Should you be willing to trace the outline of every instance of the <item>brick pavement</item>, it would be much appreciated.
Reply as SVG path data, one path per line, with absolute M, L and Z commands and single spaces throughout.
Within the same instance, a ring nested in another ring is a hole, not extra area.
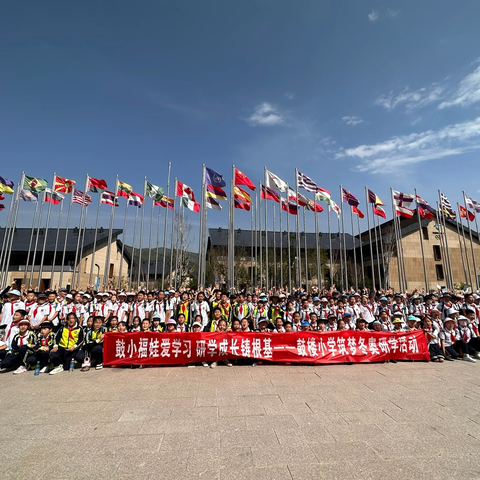
M 480 479 L 480 364 L 457 362 L 441 364 L 420 363 L 314 366 L 276 365 L 205 368 L 168 367 L 134 370 L 122 368 L 34 377 L 32 371 L 17 377 L 9 373 L 0 375 L 0 407 L 2 417 L 0 459 L 1 479 L 193 479 L 275 479 L 279 480 L 326 479 Z

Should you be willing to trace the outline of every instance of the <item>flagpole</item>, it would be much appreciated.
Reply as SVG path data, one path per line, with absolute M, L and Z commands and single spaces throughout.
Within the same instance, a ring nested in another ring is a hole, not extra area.
M 315 232 L 316 253 L 317 267 L 317 285 L 319 290 L 319 294 L 322 288 L 321 267 L 320 250 L 319 241 L 318 216 L 316 200 L 315 195 L 313 200 L 314 204 L 314 210 Z
M 394 204 L 394 197 L 393 190 L 390 186 L 391 198 L 392 212 L 394 228 L 395 239 L 396 243 L 397 265 L 397 269 L 399 285 L 399 291 L 405 291 L 403 280 L 403 275 L 402 271 L 403 267 L 401 258 L 399 242 L 400 242 L 399 227 L 397 220 L 397 217 Z
M 370 226 L 370 220 L 369 209 L 368 204 L 369 206 L 368 190 L 366 186 L 365 185 L 366 202 L 366 206 L 367 206 L 366 210 L 367 216 L 367 225 L 369 236 L 370 257 L 371 261 L 372 284 L 372 286 L 373 290 L 377 290 L 376 289 L 375 269 L 373 255 L 372 234 Z
M 99 218 L 100 209 L 101 201 L 101 193 L 99 193 L 97 209 L 95 228 L 93 246 L 90 268 L 89 280 L 89 284 L 92 284 L 93 272 L 95 261 L 96 246 L 98 230 Z
M 479 284 L 477 271 L 476 260 L 474 250 L 473 241 L 470 223 L 468 216 L 468 212 L 466 198 L 465 193 L 466 192 L 462 191 L 467 218 L 467 223 L 469 230 L 471 248 L 473 265 L 474 275 L 477 291 L 480 287 Z M 472 286 L 472 291 L 473 289 L 473 284 Z
M 437 200 L 436 205 L 437 205 L 436 214 L 437 223 L 440 234 L 440 243 L 442 254 L 442 262 L 444 271 L 444 275 L 446 283 L 448 288 L 450 287 L 450 283 L 446 256 L 445 243 L 444 238 L 445 240 L 445 230 L 440 220 L 440 205 Z
M 468 271 L 469 282 L 467 281 L 465 282 L 470 284 L 471 291 L 473 291 L 473 284 L 470 265 L 470 262 L 468 254 L 468 248 L 467 248 L 465 232 L 463 222 L 464 221 L 460 220 L 461 230 L 462 230 L 463 246 L 463 250 L 465 255 L 466 263 Z M 457 204 L 458 206 L 458 201 Z
M 295 168 L 295 181 L 296 189 L 295 187 L 296 197 L 296 239 L 297 271 L 297 288 L 302 288 L 301 267 L 301 247 L 300 238 L 299 219 L 299 215 L 298 192 L 298 170 L 299 169 Z M 287 197 L 289 192 L 287 187 Z M 289 206 L 290 204 L 290 199 L 288 198 Z
M 55 268 L 56 258 L 58 246 L 59 236 L 60 232 L 61 220 L 63 209 L 63 198 L 60 203 L 60 206 L 58 220 L 56 236 L 54 251 L 52 265 L 51 281 L 53 283 Z M 60 284 L 58 284 L 59 286 L 60 288 Z
M 250 271 L 251 275 L 250 274 L 251 280 L 251 290 L 253 293 L 254 285 L 254 229 L 254 211 L 252 207 L 251 210 L 251 273 Z M 257 192 L 255 192 L 255 204 L 256 206 L 256 202 Z
M 287 208 L 286 216 L 287 218 L 287 235 L 288 257 L 288 263 L 289 285 L 289 293 L 292 293 L 292 274 L 291 269 L 292 265 L 291 260 L 291 247 L 290 226 L 290 220 L 289 222 L 290 214 Z
M 114 194 L 113 203 L 111 207 L 108 240 L 104 274 L 104 284 L 108 287 L 109 281 L 110 261 L 111 251 L 111 247 L 113 232 L 113 228 L 115 213 L 115 209 L 117 204 L 118 192 L 118 175 L 116 175 Z
M 35 229 L 35 223 L 37 218 L 38 208 L 38 198 L 35 204 L 35 209 L 33 218 L 28 251 L 27 257 L 24 274 L 23 280 L 23 284 L 27 283 L 26 282 L 26 279 L 29 266 L 31 251 Z M 2 245 L 2 254 L 4 250 L 4 245 Z M 12 202 L 10 203 L 13 203 L 13 199 L 12 197 Z M 6 234 L 4 237 L 5 242 L 5 238 Z M 0 262 L 1 264 L 1 259 Z
M 166 209 L 164 226 L 163 247 L 163 253 L 162 276 L 162 284 L 161 288 L 164 289 L 165 287 L 165 275 L 166 253 L 167 236 L 168 226 L 168 214 L 170 202 L 169 203 L 170 195 L 170 182 L 171 166 L 171 162 L 169 162 L 168 165 L 167 189 L 167 194 Z
M 136 229 L 137 229 L 138 209 L 139 207 L 136 206 L 135 210 L 134 229 L 133 234 L 132 245 L 131 262 L 132 262 L 129 274 L 129 289 L 131 292 L 132 286 L 132 281 L 133 269 L 135 261 L 134 259 L 135 251 Z
M 231 239 L 230 237 L 231 243 L 231 283 L 230 288 L 235 288 L 235 235 L 234 226 L 235 216 L 234 201 L 235 167 L 236 166 L 232 165 L 232 177 L 231 200 Z
M 184 216 L 184 206 L 183 201 L 179 208 L 178 217 L 176 224 L 177 236 L 176 245 L 177 245 L 176 249 L 175 268 L 175 290 L 177 287 L 177 279 L 178 281 L 178 287 L 181 287 L 182 280 L 182 276 L 181 261 L 180 256 L 183 249 L 183 237 L 182 232 L 180 228 L 181 222 L 183 222 Z M 182 218 L 182 220 L 179 219 Z
M 164 288 L 163 284 L 159 286 L 158 285 L 158 264 L 159 252 L 160 232 L 161 210 L 161 206 L 158 206 L 157 228 L 156 243 L 156 255 L 155 268 L 154 279 L 155 277 L 154 284 L 154 289 L 159 288 L 159 290 L 164 290 Z M 168 208 L 168 200 L 167 202 L 167 210 Z
M 263 237 L 261 212 L 261 195 L 260 195 L 258 208 L 257 213 L 257 214 L 259 221 L 259 235 L 260 257 L 260 276 L 259 283 L 260 289 L 263 289 L 263 255 L 262 246 L 263 242 L 262 237 Z M 261 193 L 262 189 L 262 185 L 260 181 L 259 183 L 259 190 Z M 266 201 L 265 197 L 263 201 Z M 267 292 L 264 293 L 268 294 Z
M 175 227 L 174 229 L 175 221 L 175 207 L 177 207 L 177 212 L 178 210 L 178 206 L 177 199 L 175 194 L 174 199 L 174 208 L 172 212 L 172 220 L 171 224 L 172 228 L 171 234 L 170 249 L 170 269 L 169 282 L 171 286 L 172 284 L 173 270 L 173 253 L 174 241 L 174 237 Z M 177 177 L 174 178 L 175 189 L 175 193 L 176 195 L 177 184 Z
M 305 272 L 306 288 L 308 292 L 308 282 L 309 278 L 308 271 L 308 265 L 307 244 L 307 240 L 306 219 L 306 207 L 303 207 L 303 216 L 304 240 L 304 244 L 305 266 Z M 297 198 L 297 211 L 298 209 L 298 196 Z
M 456 222 L 457 233 L 462 263 L 465 279 L 465 284 L 468 284 L 470 278 L 470 285 L 472 285 L 471 282 L 471 277 L 470 268 L 469 271 L 470 277 L 467 277 L 467 271 L 466 264 L 464 256 L 467 252 L 466 250 L 464 251 L 462 247 L 462 241 L 460 235 L 459 221 Z M 457 203 L 457 209 L 460 219 L 460 223 L 462 223 L 462 227 L 463 227 L 463 223 L 460 211 L 460 206 L 458 202 Z M 467 212 L 467 217 L 468 215 L 468 210 Z M 468 217 L 467 220 L 468 222 Z
M 59 287 L 62 287 L 62 285 L 64 269 L 66 253 L 67 240 L 69 231 L 70 218 L 71 214 L 71 210 L 73 201 L 74 189 L 74 185 L 72 185 L 70 201 L 67 215 L 67 219 L 65 232 L 64 245 L 62 256 L 61 268 L 59 280 L 59 284 L 58 282 Z
M 373 218 L 375 237 L 375 244 L 377 259 L 377 270 L 379 281 L 379 285 L 381 290 L 384 286 L 384 282 L 382 280 L 381 274 L 380 259 L 380 255 L 379 242 L 377 230 L 377 215 L 373 214 Z M 372 205 L 372 212 L 373 210 L 373 203 Z
M 342 260 L 344 265 L 344 278 L 342 278 L 341 283 L 345 282 L 344 290 L 348 290 L 348 270 L 346 258 L 346 242 L 344 222 L 344 208 L 342 208 L 341 215 L 341 223 L 342 237 L 344 239 L 340 241 L 341 251 Z M 343 189 L 341 184 L 340 186 L 340 197 L 343 202 Z M 341 248 L 343 243 L 343 249 Z
M 477 214 L 477 212 L 474 208 L 475 212 L 475 223 L 476 227 L 477 239 L 480 240 L 479 230 L 478 225 L 477 218 L 476 212 Z M 478 276 L 477 277 L 478 279 Z M 472 286 L 473 288 L 473 285 Z
M 125 210 L 124 215 L 124 222 L 122 234 L 122 244 L 121 255 L 119 271 L 118 287 L 119 291 L 122 287 L 122 273 L 124 260 L 124 256 L 126 237 L 127 222 L 128 210 L 128 198 L 126 198 Z M 132 261 L 132 266 L 133 264 L 133 259 Z M 127 268 L 127 272 L 128 274 L 128 270 Z
M 75 257 L 72 276 L 72 286 L 76 285 L 77 259 L 79 263 L 81 262 L 81 254 L 80 256 L 80 260 L 78 260 L 78 256 L 80 251 L 80 244 L 82 236 L 82 231 L 84 220 L 84 211 L 86 217 L 88 210 L 88 206 L 85 205 L 88 185 L 89 183 L 89 177 L 88 172 L 86 176 L 85 188 L 83 194 L 83 202 L 81 210 L 81 213 L 79 221 L 79 230 L 78 234 L 77 245 L 75 253 Z M 78 268 L 80 269 L 80 264 Z
M 39 236 L 43 214 L 43 207 L 45 202 L 41 200 L 38 200 L 41 202 L 40 211 L 38 216 L 38 220 L 37 225 L 35 237 L 35 242 L 33 250 L 32 259 L 32 263 L 29 280 L 29 285 L 33 285 L 33 279 L 35 264 L 37 248 L 38 246 Z
M 331 217 L 330 219 L 331 210 L 330 203 L 328 203 L 328 225 L 329 245 L 329 266 L 330 286 L 334 285 L 333 284 L 333 275 L 332 256 L 332 244 L 331 223 Z
M 142 206 L 141 223 L 140 231 L 139 246 L 139 259 L 137 275 L 137 289 L 141 288 L 140 287 L 141 277 L 143 249 L 143 241 L 144 219 L 145 207 L 146 187 L 147 181 L 145 175 L 144 180 L 144 187 L 143 192 L 144 202 Z
M 147 267 L 147 273 L 146 277 L 147 291 L 151 290 L 149 286 L 150 280 L 150 273 L 151 251 L 151 246 L 152 234 L 154 218 L 154 210 L 156 194 L 155 192 L 155 198 L 152 197 L 151 214 L 149 230 L 148 254 Z M 155 265 L 157 264 L 158 248 L 158 227 L 157 230 L 157 248 L 155 260 Z M 155 274 L 155 280 L 153 284 L 152 290 L 156 290 L 156 273 Z M 156 268 L 155 271 L 156 272 Z
M 446 256 L 448 267 L 449 274 L 450 278 L 450 287 L 448 287 L 452 289 L 454 288 L 453 281 L 453 275 L 451 265 L 449 248 L 447 235 L 446 222 L 446 217 L 443 213 L 442 217 L 443 217 L 443 223 L 445 235 L 444 238 L 446 249 Z M 443 203 L 440 190 L 438 190 L 438 192 L 442 214 L 443 212 L 444 214 L 443 209 L 447 210 Z
M 274 201 L 272 206 L 273 210 L 272 220 L 273 230 L 273 264 L 274 270 L 273 283 L 272 287 L 274 288 L 278 287 L 277 282 L 278 284 L 277 277 L 277 273 L 276 252 L 276 239 L 275 218 L 275 208 Z
M 2 244 L 2 248 L 0 252 L 0 285 L 4 285 L 7 279 L 6 275 L 4 268 L 6 261 L 8 247 L 10 240 L 11 227 L 11 223 L 13 219 L 13 211 L 15 203 L 14 199 L 15 195 L 12 196 L 9 207 L 7 218 L 5 225 L 5 230 L 3 239 Z M 22 184 L 16 184 L 19 185 L 24 185 Z M 5 281 L 4 278 L 4 273 L 5 275 Z M 14 185 L 14 190 L 16 187 Z
M 255 262 L 254 281 L 252 285 L 253 292 L 255 288 L 259 285 L 258 272 L 258 232 L 257 223 L 258 217 L 257 219 L 258 205 L 258 192 L 255 192 L 255 209 L 254 216 L 255 238 L 254 240 L 255 244 L 255 253 L 254 251 Z
M 264 198 L 264 208 L 265 220 L 264 224 L 265 230 L 265 287 L 266 293 L 268 296 L 269 286 L 269 276 L 268 253 L 268 234 L 267 211 L 267 198 Z M 267 170 L 264 166 L 264 184 L 266 187 L 267 179 Z
M 203 246 L 202 265 L 202 275 L 201 280 L 202 288 L 205 289 L 206 275 L 206 263 L 207 241 L 207 222 L 208 210 L 206 202 L 206 185 L 204 185 L 204 189 L 205 193 L 203 197 L 205 202 L 203 225 L 202 246 Z
M 384 276 L 384 281 L 383 281 L 385 289 L 386 289 L 390 286 L 386 283 L 385 271 L 386 273 L 385 264 L 385 260 L 383 244 L 383 238 L 382 229 L 380 223 L 380 219 L 377 215 L 377 223 L 379 239 L 380 247 L 380 253 L 382 261 L 382 265 Z
M 357 270 L 356 251 L 356 245 L 354 229 L 353 217 L 353 213 L 352 211 L 353 207 L 351 207 L 350 210 L 351 223 L 352 237 L 353 244 L 354 262 L 355 285 L 355 291 L 358 292 L 358 274 Z
M 202 279 L 203 271 L 203 259 L 202 261 L 204 247 L 203 243 L 204 239 L 203 240 L 204 218 L 204 210 L 206 206 L 206 202 L 205 175 L 206 169 L 204 164 L 202 164 L 201 201 L 200 219 L 199 234 L 199 246 L 198 269 L 198 287 L 200 290 L 200 286 L 203 285 Z
M 360 218 L 357 214 L 357 223 L 359 235 L 359 240 L 360 252 L 361 262 L 362 280 L 362 284 L 364 290 L 366 286 L 365 283 L 365 273 L 364 266 L 363 249 L 363 245 L 361 235 L 361 231 Z
M 404 288 L 405 292 L 408 288 L 407 274 L 406 270 L 404 254 L 403 245 L 403 241 L 401 224 L 400 217 L 397 217 L 398 232 L 399 240 L 399 246 L 402 265 L 403 280 Z

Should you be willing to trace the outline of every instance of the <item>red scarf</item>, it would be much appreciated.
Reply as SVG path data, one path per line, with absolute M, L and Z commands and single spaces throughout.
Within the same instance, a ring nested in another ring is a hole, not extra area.
M 73 328 L 68 328 L 68 332 L 69 332 L 68 338 L 74 340 L 75 342 L 75 340 L 72 334 L 72 331 L 76 329 L 76 327 L 71 327 Z
M 454 344 L 456 343 L 456 337 L 454 331 L 452 330 L 450 334 L 451 335 L 451 339 Z

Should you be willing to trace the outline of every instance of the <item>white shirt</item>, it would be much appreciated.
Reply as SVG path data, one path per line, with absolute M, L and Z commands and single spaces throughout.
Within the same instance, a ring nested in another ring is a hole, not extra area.
M 45 303 L 41 305 L 35 304 L 30 311 L 30 315 L 29 315 L 31 326 L 34 327 L 40 324 L 40 323 L 45 317 L 49 315 L 49 308 L 46 301 L 46 303 Z
M 19 300 L 18 301 L 5 303 L 2 310 L 2 315 L 1 324 L 7 325 L 11 324 L 13 320 L 13 316 L 16 311 L 21 309 L 25 309 L 25 303 Z
M 153 315 L 158 315 L 161 321 L 161 323 L 165 323 L 166 317 L 166 312 L 169 311 L 171 312 L 172 308 L 170 301 L 168 300 L 158 301 L 157 299 L 155 306 L 154 305 Z
M 204 301 L 200 303 L 196 300 L 191 306 L 193 318 L 197 315 L 201 315 L 202 319 L 202 326 L 204 327 L 208 324 L 209 318 L 208 318 L 210 310 L 208 303 Z

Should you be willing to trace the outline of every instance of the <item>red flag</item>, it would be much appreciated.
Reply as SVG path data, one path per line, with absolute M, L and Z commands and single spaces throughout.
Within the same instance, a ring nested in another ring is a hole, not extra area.
M 358 207 L 354 206 L 352 206 L 352 213 L 357 214 L 359 218 L 363 219 L 364 218 L 364 214 L 363 213 Z
M 269 199 L 274 201 L 278 203 L 280 203 L 280 198 L 278 194 L 275 190 L 272 189 L 262 185 L 261 198 L 262 199 Z
M 298 206 L 295 204 L 288 201 L 282 200 L 281 206 L 282 210 L 283 210 L 293 215 L 298 215 Z
M 251 204 L 249 203 L 244 203 L 236 199 L 234 199 L 234 208 L 243 209 L 249 211 L 250 211 Z
M 240 171 L 237 169 L 235 169 L 234 182 L 235 185 L 244 185 L 251 189 L 252 191 L 256 189 L 256 187 L 250 179 Z
M 307 205 L 306 208 L 311 211 L 318 213 L 322 212 L 324 208 L 317 203 L 312 200 L 310 200 Z
M 71 193 L 73 186 L 77 183 L 73 180 L 72 180 L 57 176 L 55 176 L 54 187 L 54 191 L 56 191 L 62 193 Z
M 412 218 L 415 212 L 416 211 L 402 206 L 400 205 L 396 205 L 395 208 L 396 214 L 405 218 Z
M 459 206 L 459 211 L 461 218 L 467 218 L 467 213 L 468 215 L 468 219 L 470 222 L 474 220 L 475 219 L 475 215 L 464 207 L 463 206 Z
M 418 207 L 418 210 L 421 217 L 425 219 L 429 219 L 429 220 L 434 218 L 434 213 L 429 210 L 425 208 Z
M 98 193 L 102 191 L 107 189 L 107 185 L 104 179 L 97 179 L 90 177 L 89 179 L 89 183 L 88 187 L 90 192 Z
M 386 219 L 386 215 L 384 210 L 381 207 L 374 204 L 372 204 L 373 212 L 373 214 L 381 217 L 384 219 Z

